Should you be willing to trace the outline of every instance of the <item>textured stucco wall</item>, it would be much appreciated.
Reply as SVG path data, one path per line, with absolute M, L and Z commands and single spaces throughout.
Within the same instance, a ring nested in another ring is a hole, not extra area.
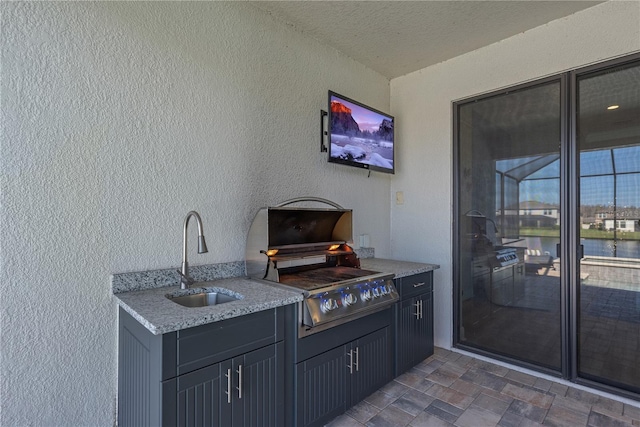
M 183 216 L 192 208 L 201 213 L 210 253 L 198 256 L 191 244 L 190 260 L 193 265 L 243 260 L 246 234 L 257 208 L 302 195 L 324 196 L 354 210 L 354 235 L 368 233 L 378 256 L 389 256 L 390 176 L 329 164 L 319 150 L 319 109 L 326 109 L 327 90 L 331 89 L 383 110 L 389 110 L 389 82 L 385 78 L 251 6 L 240 2 L 172 3 L 103 2 L 99 3 L 2 3 L 2 109 L 0 229 L 2 249 L 0 271 L 1 334 L 0 387 L 1 398 L 0 425 L 113 425 L 116 388 L 116 308 L 111 296 L 109 274 L 180 266 Z
M 391 212 L 392 258 L 438 263 L 443 267 L 435 272 L 435 341 L 438 346 L 449 347 L 452 342 L 452 147 L 452 101 L 564 71 L 640 50 L 640 1 L 614 1 L 605 3 L 478 50 L 391 81 L 391 112 L 400 118 L 396 131 L 403 148 L 399 153 L 397 172 L 392 183 L 392 194 L 398 191 L 404 192 L 404 205 L 392 205 Z

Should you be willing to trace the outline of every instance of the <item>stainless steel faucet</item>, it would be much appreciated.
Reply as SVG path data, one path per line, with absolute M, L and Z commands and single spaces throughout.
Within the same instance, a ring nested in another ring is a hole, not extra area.
M 203 233 L 202 221 L 200 215 L 195 211 L 191 211 L 185 216 L 183 231 L 183 255 L 180 273 L 181 279 L 181 289 L 188 289 L 195 281 L 189 275 L 187 257 L 187 232 L 189 220 L 192 216 L 196 218 L 198 229 L 198 253 L 206 253 L 208 251 Z

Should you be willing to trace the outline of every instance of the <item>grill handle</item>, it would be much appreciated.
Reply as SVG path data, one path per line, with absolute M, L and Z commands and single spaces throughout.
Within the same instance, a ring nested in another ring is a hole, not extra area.
M 326 199 L 314 197 L 298 197 L 300 198 L 295 198 L 282 202 L 274 207 L 283 207 L 292 204 L 300 202 L 317 202 L 326 204 L 332 206 L 337 209 L 344 209 L 343 207 L 336 203 Z

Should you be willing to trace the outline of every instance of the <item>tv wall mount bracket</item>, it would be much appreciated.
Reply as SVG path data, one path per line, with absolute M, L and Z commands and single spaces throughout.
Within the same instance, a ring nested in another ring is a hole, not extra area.
M 328 112 L 323 110 L 319 110 L 321 111 L 320 119 L 321 127 L 321 136 L 320 151 L 321 153 L 326 152 L 328 151 L 326 146 L 325 143 L 325 139 L 328 135 L 328 133 L 327 129 L 325 125 L 325 117 L 329 116 L 328 115 Z

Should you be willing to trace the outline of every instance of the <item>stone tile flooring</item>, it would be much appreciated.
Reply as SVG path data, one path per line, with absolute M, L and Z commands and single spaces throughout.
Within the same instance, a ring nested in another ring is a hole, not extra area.
M 640 426 L 640 407 L 631 405 L 548 380 L 540 378 L 454 352 L 436 348 L 435 354 L 368 397 L 328 424 L 331 427 L 399 427 L 444 426 L 477 427 L 502 426 L 506 427 L 543 425 L 560 426 Z

